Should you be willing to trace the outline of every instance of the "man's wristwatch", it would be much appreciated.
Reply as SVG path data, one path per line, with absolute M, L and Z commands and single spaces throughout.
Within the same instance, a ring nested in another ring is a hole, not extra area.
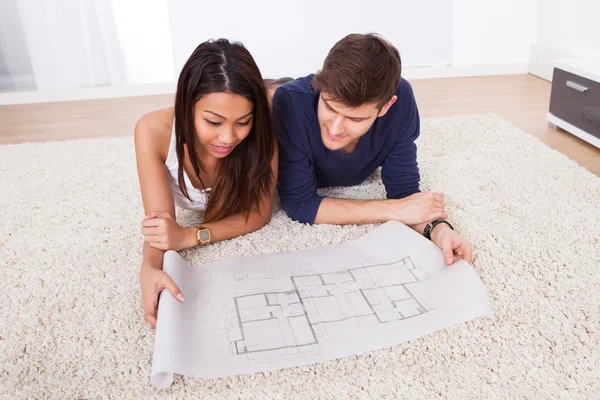
M 197 232 L 197 238 L 198 244 L 203 245 L 207 244 L 211 241 L 211 236 L 210 231 L 206 228 L 202 226 L 199 226 Z
M 442 223 L 446 224 L 453 230 L 454 230 L 453 226 L 447 221 L 443 219 L 437 219 L 427 224 L 424 229 L 423 236 L 430 240 L 431 240 L 431 233 L 434 227 Z

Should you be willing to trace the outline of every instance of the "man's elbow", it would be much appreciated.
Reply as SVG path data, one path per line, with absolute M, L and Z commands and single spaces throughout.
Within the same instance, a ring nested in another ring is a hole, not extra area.
M 301 204 L 285 202 L 282 202 L 282 207 L 288 217 L 294 221 L 299 222 L 303 224 L 307 224 L 311 225 L 314 224 L 314 219 L 307 215 L 303 208 Z

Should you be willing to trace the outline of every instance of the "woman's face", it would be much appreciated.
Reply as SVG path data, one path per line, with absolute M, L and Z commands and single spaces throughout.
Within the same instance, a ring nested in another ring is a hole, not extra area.
M 216 158 L 225 158 L 240 143 L 249 135 L 253 122 L 253 103 L 244 97 L 236 94 L 221 92 L 204 95 L 195 105 L 195 127 L 201 150 Z

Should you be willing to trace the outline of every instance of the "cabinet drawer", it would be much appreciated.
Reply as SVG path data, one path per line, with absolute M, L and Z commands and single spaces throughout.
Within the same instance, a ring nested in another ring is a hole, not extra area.
M 553 79 L 551 91 L 550 112 L 557 117 L 579 128 L 596 137 L 600 138 L 600 83 L 579 76 L 554 67 Z

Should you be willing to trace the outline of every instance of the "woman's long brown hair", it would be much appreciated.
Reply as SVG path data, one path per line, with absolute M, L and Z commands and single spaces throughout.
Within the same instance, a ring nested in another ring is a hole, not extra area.
M 179 76 L 175 101 L 175 126 L 177 158 L 184 161 L 184 145 L 187 145 L 189 157 L 195 173 L 199 177 L 203 166 L 196 150 L 197 139 L 194 121 L 194 111 L 196 102 L 203 96 L 211 93 L 226 92 L 241 95 L 253 103 L 253 123 L 249 135 L 227 156 L 218 161 L 213 184 L 209 194 L 203 223 L 212 222 L 237 213 L 244 213 L 247 220 L 251 211 L 258 208 L 262 196 L 269 195 L 273 176 L 271 161 L 277 146 L 272 124 L 268 99 L 261 74 L 253 58 L 247 49 L 241 43 L 231 43 L 225 39 L 203 42 L 194 51 L 184 66 Z M 191 200 L 184 181 L 184 163 L 180 160 L 178 172 L 179 187 L 184 196 Z M 201 186 L 206 189 L 205 185 L 200 178 Z

